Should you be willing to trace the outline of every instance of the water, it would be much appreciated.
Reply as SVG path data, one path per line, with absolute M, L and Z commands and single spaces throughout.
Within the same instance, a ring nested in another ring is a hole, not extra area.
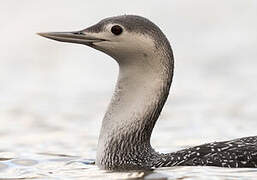
M 111 1 L 103 7 L 100 2 L 90 2 L 80 1 L 76 3 L 59 1 L 11 1 L 1 2 L 0 11 L 0 29 L 1 35 L 0 50 L 0 179 L 124 179 L 256 179 L 257 173 L 256 169 L 230 169 L 211 167 L 181 167 L 163 168 L 150 172 L 126 172 L 122 173 L 101 171 L 92 163 L 95 158 L 97 141 L 102 118 L 111 96 L 118 71 L 117 65 L 107 56 L 84 46 L 64 44 L 55 42 L 38 37 L 34 34 L 41 31 L 78 30 L 95 23 L 103 17 L 120 14 L 140 14 L 150 18 L 160 26 L 170 39 L 175 53 L 176 63 L 175 75 L 171 93 L 163 112 L 154 130 L 152 138 L 152 144 L 158 151 L 169 152 L 208 142 L 227 140 L 240 137 L 256 135 L 257 119 L 256 106 L 257 98 L 256 71 L 257 24 L 256 19 L 257 5 L 255 1 L 246 2 L 231 0 L 224 2 L 208 2 L 201 0 L 190 2 L 185 0 L 165 1 L 161 3 L 157 1 L 138 1 L 136 7 L 131 2 L 126 2 L 121 6 L 118 1 Z

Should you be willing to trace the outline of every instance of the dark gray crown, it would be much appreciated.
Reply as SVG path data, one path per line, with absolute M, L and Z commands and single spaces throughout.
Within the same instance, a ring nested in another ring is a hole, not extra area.
M 85 31 L 91 32 L 95 32 L 97 33 L 103 31 L 104 26 L 111 23 L 115 24 L 119 24 L 123 26 L 126 30 L 130 32 L 134 32 L 147 35 L 151 37 L 155 42 L 156 45 L 164 45 L 166 49 L 167 48 L 170 49 L 170 46 L 168 41 L 166 37 L 160 29 L 159 27 L 149 20 L 143 17 L 134 15 L 124 15 L 120 16 L 110 17 L 102 20 L 98 23 L 86 29 Z

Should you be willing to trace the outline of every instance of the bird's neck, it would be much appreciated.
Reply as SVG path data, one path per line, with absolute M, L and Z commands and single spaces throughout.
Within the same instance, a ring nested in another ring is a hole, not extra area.
M 128 60 L 124 61 L 129 63 L 119 63 L 120 67 L 118 80 L 115 91 L 110 104 L 103 120 L 98 144 L 97 157 L 97 164 L 104 169 L 115 169 L 116 166 L 120 168 L 135 169 L 132 164 L 134 160 L 142 158 L 144 156 L 154 152 L 150 144 L 150 139 L 153 128 L 158 117 L 168 96 L 173 72 L 173 65 L 171 60 L 167 63 L 161 63 L 162 58 L 153 60 L 145 59 L 146 61 L 139 59 Z M 137 162 L 137 166 L 140 166 L 139 162 Z

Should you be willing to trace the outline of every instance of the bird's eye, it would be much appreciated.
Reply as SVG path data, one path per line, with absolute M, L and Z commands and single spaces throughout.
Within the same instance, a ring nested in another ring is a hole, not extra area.
M 111 28 L 111 32 L 116 35 L 120 35 L 121 34 L 123 30 L 122 27 L 118 26 L 120 25 L 115 25 Z

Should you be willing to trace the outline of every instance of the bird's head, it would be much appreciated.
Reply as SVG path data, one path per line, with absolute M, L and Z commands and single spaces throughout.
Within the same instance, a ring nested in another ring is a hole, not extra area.
M 92 26 L 80 31 L 68 32 L 59 32 L 37 33 L 40 35 L 47 38 L 59 41 L 66 42 L 82 44 L 86 45 L 98 50 L 102 51 L 115 59 L 119 62 L 125 59 L 135 59 L 135 57 L 146 57 L 150 55 L 159 49 L 163 49 L 163 46 L 170 49 L 168 41 L 165 36 L 159 28 L 153 23 L 147 19 L 139 16 L 129 15 L 122 15 L 124 16 L 119 16 L 107 18 L 102 20 L 98 23 Z

